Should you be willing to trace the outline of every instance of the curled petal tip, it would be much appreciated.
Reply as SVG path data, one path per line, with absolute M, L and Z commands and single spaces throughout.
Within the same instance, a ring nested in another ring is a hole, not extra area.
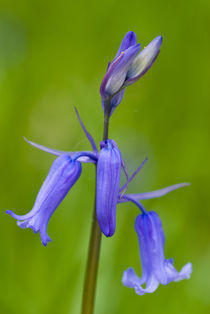
M 180 272 L 179 275 L 174 281 L 179 281 L 183 279 L 190 279 L 193 269 L 192 263 L 188 262 L 190 263 L 188 263 L 184 266 L 183 267 Z
M 48 242 L 52 242 L 52 239 L 48 236 L 47 235 L 47 239 L 43 240 L 41 240 L 41 243 L 46 247 L 48 243 Z
M 6 210 L 6 214 L 8 214 L 14 218 L 15 218 L 16 215 L 14 214 L 12 210 Z

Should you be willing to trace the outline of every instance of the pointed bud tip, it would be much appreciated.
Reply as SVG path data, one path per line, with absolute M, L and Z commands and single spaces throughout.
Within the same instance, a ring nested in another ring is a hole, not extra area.
M 160 50 L 160 48 L 161 46 L 163 41 L 163 37 L 160 35 L 158 36 L 153 40 Z
M 130 38 L 134 40 L 135 38 L 136 40 L 136 36 L 135 32 L 131 31 L 127 32 L 128 33 L 124 36 L 129 36 Z

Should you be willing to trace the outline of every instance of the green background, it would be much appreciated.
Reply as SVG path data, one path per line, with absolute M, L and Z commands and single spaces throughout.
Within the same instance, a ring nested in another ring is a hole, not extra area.
M 129 187 L 130 192 L 144 192 L 181 182 L 192 182 L 191 186 L 172 193 L 164 198 L 143 202 L 147 209 L 157 211 L 161 218 L 166 236 L 165 256 L 174 258 L 178 271 L 188 260 L 193 263 L 192 279 L 159 287 L 155 293 L 137 297 L 132 289 L 125 288 L 121 283 L 122 272 L 131 265 L 140 276 L 141 272 L 137 239 L 133 226 L 138 210 L 132 203 L 118 205 L 116 234 L 110 240 L 103 237 L 99 272 L 95 313 L 104 314 L 171 313 L 210 313 L 210 221 L 209 198 L 210 178 L 209 137 L 210 95 L 209 91 L 210 71 L 210 4 L 209 0 L 175 1 L 86 1 L 1 0 L 0 7 L 0 136 L 1 155 L 0 174 L 0 314 L 26 314 L 79 313 L 94 198 L 94 166 L 84 165 L 81 177 L 50 220 L 48 232 L 53 241 L 46 248 L 42 246 L 39 235 L 34 235 L 32 230 L 23 230 L 16 226 L 15 220 L 4 213 L 8 208 L 22 215 L 32 208 L 37 193 L 54 159 L 51 155 L 37 150 L 24 142 L 22 136 L 47 146 L 65 150 L 91 149 L 76 118 L 73 107 L 76 105 L 85 124 L 99 144 L 102 137 L 103 115 L 100 100 L 99 87 L 106 70 L 107 63 L 113 58 L 126 32 L 132 30 L 136 32 L 139 42 L 144 46 L 160 33 L 164 40 L 159 57 L 148 73 L 135 84 L 127 88 L 124 99 L 111 119 L 110 136 L 118 143 L 130 174 L 147 155 L 149 160 L 142 171 Z

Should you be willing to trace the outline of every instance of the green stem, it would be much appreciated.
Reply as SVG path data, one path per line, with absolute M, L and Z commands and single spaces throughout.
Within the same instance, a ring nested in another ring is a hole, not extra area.
M 84 286 L 83 294 L 82 309 L 81 314 L 93 314 L 94 308 L 95 293 L 96 289 L 97 277 L 99 261 L 100 252 L 101 236 L 101 231 L 97 220 L 96 211 L 96 199 L 93 211 L 93 217 L 91 230 L 91 234 L 89 246 L 88 257 L 86 272 Z M 105 112 L 104 117 L 104 125 L 103 140 L 106 140 L 108 137 L 109 119 L 109 106 L 106 107 L 108 108 Z
M 100 248 L 101 240 L 101 231 L 99 226 L 98 223 L 96 215 L 96 206 L 94 206 L 92 225 L 90 242 L 89 247 L 88 259 L 86 273 L 85 281 L 84 286 L 83 295 L 82 310 L 81 314 L 91 314 L 93 313 L 94 305 L 95 291 L 96 289 L 97 273 L 99 261 Z

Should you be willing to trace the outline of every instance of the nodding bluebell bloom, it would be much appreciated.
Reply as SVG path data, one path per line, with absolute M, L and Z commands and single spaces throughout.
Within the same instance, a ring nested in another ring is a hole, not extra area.
M 138 238 L 140 249 L 140 253 L 142 268 L 142 276 L 140 279 L 132 268 L 128 268 L 123 275 L 122 282 L 126 287 L 133 288 L 138 295 L 142 295 L 146 293 L 151 293 L 155 291 L 158 287 L 159 283 L 166 285 L 172 281 L 179 281 L 183 279 L 189 279 L 192 272 L 192 264 L 188 263 L 178 272 L 173 265 L 173 259 L 165 259 L 164 254 L 164 248 L 165 238 L 163 230 L 161 221 L 159 217 L 156 212 L 152 211 L 147 213 L 140 203 L 139 206 L 143 212 L 143 214 L 137 216 L 135 224 L 135 228 Z M 145 288 L 142 287 L 143 284 L 147 284 Z
M 93 148 L 93 152 L 88 151 L 74 152 L 67 152 L 51 149 L 27 140 L 26 141 L 32 145 L 51 154 L 58 156 L 58 158 L 54 161 L 48 174 L 38 194 L 34 205 L 31 211 L 25 215 L 16 215 L 10 210 L 5 211 L 14 218 L 18 220 L 17 224 L 22 228 L 31 228 L 36 233 L 40 231 L 41 240 L 44 246 L 51 240 L 47 233 L 47 226 L 50 218 L 58 206 L 72 187 L 80 177 L 82 169 L 81 162 L 92 162 L 96 164 L 98 152 L 94 140 L 85 128 L 79 116 L 77 111 L 76 111 L 78 118 L 83 129 Z
M 96 205 L 97 217 L 99 225 L 101 229 L 105 236 L 110 237 L 114 234 L 116 225 L 116 209 L 118 200 L 119 188 L 120 184 L 121 166 L 122 166 L 127 177 L 127 172 L 124 165 L 119 148 L 118 149 L 117 145 L 114 140 L 108 140 L 110 139 L 100 142 L 101 149 L 98 156 L 97 169 L 97 174 L 96 197 Z
M 81 163 L 72 159 L 69 154 L 65 154 L 58 157 L 53 163 L 50 170 L 48 175 L 45 180 L 38 194 L 34 205 L 31 211 L 25 215 L 17 215 L 8 209 L 7 213 L 11 215 L 14 218 L 18 220 L 17 223 L 21 228 L 30 228 L 36 233 L 40 231 L 41 240 L 44 246 L 46 246 L 48 241 L 51 241 L 50 237 L 47 234 L 47 228 L 48 222 L 53 213 L 69 191 L 79 178 L 82 170 Z
M 156 37 L 151 43 L 140 52 L 141 46 L 140 44 L 137 44 L 136 36 L 134 32 L 131 31 L 126 34 L 116 55 L 114 59 L 108 66 L 106 74 L 102 82 L 100 89 L 102 100 L 102 104 L 104 111 L 108 109 L 110 116 L 122 100 L 124 94 L 124 90 L 126 86 L 130 85 L 135 82 L 144 75 L 154 62 L 159 54 L 162 41 L 162 37 L 160 36 Z

